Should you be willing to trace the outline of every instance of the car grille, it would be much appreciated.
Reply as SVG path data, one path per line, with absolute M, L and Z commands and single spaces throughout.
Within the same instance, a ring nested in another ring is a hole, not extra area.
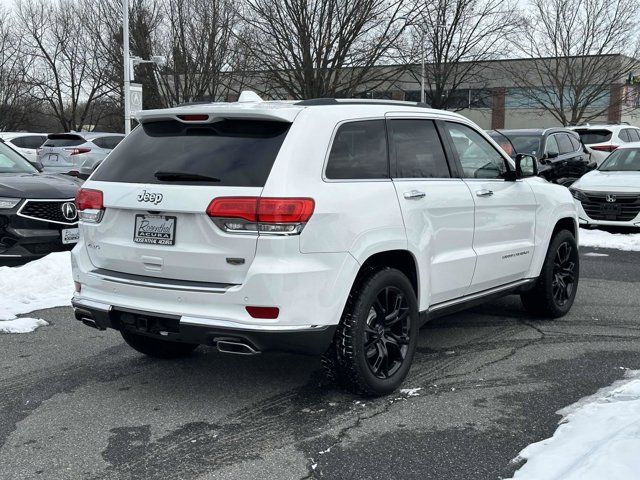
M 594 220 L 619 221 L 629 221 L 634 219 L 640 212 L 640 195 L 632 193 L 583 192 L 587 200 L 582 200 L 581 203 L 587 215 Z M 605 211 L 606 206 L 612 205 L 619 205 L 618 212 Z M 615 202 L 607 202 L 607 195 L 615 195 Z
M 66 225 L 74 225 L 78 223 L 78 219 L 77 212 L 73 203 L 73 199 L 61 200 L 26 200 L 18 212 L 18 215 L 27 218 Z M 63 212 L 63 205 L 70 204 L 74 207 L 65 207 L 71 209 L 67 211 L 68 219 Z

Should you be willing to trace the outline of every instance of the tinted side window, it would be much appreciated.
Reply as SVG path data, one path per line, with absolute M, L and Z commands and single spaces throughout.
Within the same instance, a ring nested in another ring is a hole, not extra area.
M 559 148 L 558 143 L 556 139 L 556 135 L 550 135 L 547 139 L 546 146 L 546 150 L 547 156 L 551 158 L 557 156 L 559 153 Z
M 506 161 L 494 147 L 480 134 L 473 129 L 465 125 L 450 122 L 446 122 L 447 129 L 459 158 L 462 165 L 464 178 L 484 178 L 493 179 L 502 178 L 507 170 Z
M 579 140 L 575 136 L 571 135 L 569 135 L 570 140 L 573 147 L 573 151 L 582 151 L 582 146 Z
M 91 139 L 91 142 L 95 144 L 97 146 L 101 148 L 108 148 L 106 145 L 106 141 L 107 141 L 109 137 L 97 137 L 99 138 L 95 138 Z
M 176 121 L 161 121 L 142 124 L 128 135 L 120 147 L 112 152 L 104 162 L 105 168 L 98 169 L 95 173 L 94 180 L 115 182 L 161 184 L 165 182 L 156 178 L 155 173 L 159 171 L 190 173 L 220 179 L 214 184 L 220 186 L 239 186 L 260 187 L 264 186 L 280 148 L 290 128 L 290 123 L 271 121 L 226 119 L 211 124 L 186 124 Z M 175 184 L 185 183 L 198 185 L 198 181 L 171 182 Z M 204 181 L 200 184 L 211 184 Z
M 334 139 L 329 156 L 325 174 L 328 179 L 376 179 L 389 177 L 385 124 L 384 120 L 368 120 L 351 122 L 343 124 L 339 127 Z
M 629 136 L 628 135 L 628 129 L 624 129 L 620 131 L 618 135 L 619 139 L 624 142 L 629 142 L 630 140 Z
M 444 150 L 437 131 L 434 122 L 429 120 L 410 119 L 390 120 L 390 141 L 393 145 L 396 160 L 397 178 L 449 178 L 450 174 Z
M 108 137 L 104 138 L 106 146 L 103 148 L 111 149 L 115 148 L 123 139 L 125 137 L 119 136 L 110 136 L 112 137 Z
M 561 155 L 570 153 L 574 151 L 573 145 L 571 143 L 569 136 L 566 134 L 558 134 L 554 136 L 558 137 L 557 138 L 559 148 L 559 152 Z
M 629 134 L 630 141 L 635 142 L 640 141 L 640 131 L 636 129 L 629 129 L 628 132 L 628 136 Z

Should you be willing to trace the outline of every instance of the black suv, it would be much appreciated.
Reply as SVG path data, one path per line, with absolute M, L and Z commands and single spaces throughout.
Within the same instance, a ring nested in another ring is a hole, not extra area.
M 596 168 L 596 162 L 591 160 L 590 155 L 585 148 L 576 132 L 563 128 L 550 128 L 546 129 L 525 129 L 491 130 L 487 132 L 513 159 L 518 153 L 527 154 L 535 156 L 539 163 L 539 175 L 551 182 L 568 186 L 588 172 Z
M 78 218 L 74 202 L 75 195 L 82 182 L 69 176 L 56 174 L 43 174 L 18 153 L 0 141 L 0 266 L 20 264 L 55 251 L 70 250 L 78 240 Z

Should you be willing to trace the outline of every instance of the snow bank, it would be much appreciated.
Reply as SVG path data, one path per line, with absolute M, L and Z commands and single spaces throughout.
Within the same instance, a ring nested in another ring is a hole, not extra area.
M 617 233 L 616 234 L 599 230 L 590 230 L 581 228 L 579 232 L 579 240 L 580 246 L 587 247 L 594 247 L 616 249 L 630 251 L 640 251 L 640 233 L 621 234 Z
M 45 326 L 49 324 L 45 320 L 33 318 L 22 317 L 17 319 L 11 320 L 0 321 L 0 333 L 27 333 L 31 332 L 35 330 L 41 326 Z
M 628 372 L 627 379 L 616 383 L 558 412 L 563 418 L 553 437 L 531 445 L 522 450 L 517 460 L 526 459 L 526 464 L 515 473 L 513 480 L 603 480 L 629 480 L 638 478 L 640 470 L 640 400 L 640 371 Z
M 70 252 L 61 252 L 50 254 L 43 258 L 19 267 L 0 267 L 0 333 L 25 333 L 47 324 L 44 320 L 29 318 L 16 319 L 17 315 L 28 313 L 40 309 L 69 305 L 74 289 L 70 263 Z

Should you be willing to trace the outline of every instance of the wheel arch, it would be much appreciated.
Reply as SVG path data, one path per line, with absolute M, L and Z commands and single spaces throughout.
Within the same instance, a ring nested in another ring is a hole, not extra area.
M 386 267 L 394 268 L 405 274 L 409 280 L 412 286 L 419 304 L 419 289 L 420 287 L 418 265 L 414 255 L 409 251 L 404 249 L 389 250 L 381 251 L 371 254 L 362 264 L 353 283 L 352 288 L 368 273 L 375 270 Z

